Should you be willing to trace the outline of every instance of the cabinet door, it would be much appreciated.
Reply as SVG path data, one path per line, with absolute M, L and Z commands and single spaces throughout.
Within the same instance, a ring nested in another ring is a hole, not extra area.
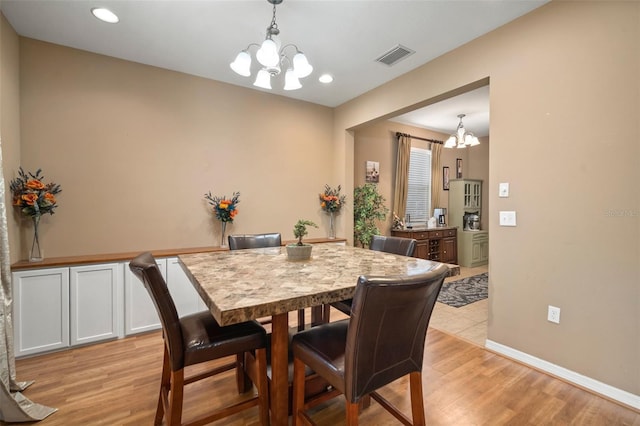
M 125 295 L 124 299 L 125 307 L 125 335 L 129 335 L 152 330 L 159 329 L 161 326 L 157 311 L 153 303 L 149 294 L 143 284 L 131 271 L 127 262 L 124 266 L 125 273 L 124 278 Z M 155 259 L 162 275 L 166 282 L 166 259 Z
M 480 262 L 481 262 L 481 257 L 482 253 L 481 246 L 482 243 L 477 241 L 473 241 L 471 249 L 471 261 L 473 265 L 475 265 Z
M 457 263 L 457 258 L 456 237 L 448 237 L 442 239 L 441 243 L 441 247 L 442 253 L 441 251 L 440 261 L 444 263 Z
M 480 257 L 482 262 L 488 262 L 489 256 L 489 243 L 487 239 L 486 241 L 482 242 L 481 245 L 480 249 L 481 253 Z
M 70 267 L 70 299 L 71 303 L 70 312 L 71 345 L 76 345 L 121 337 L 123 333 L 121 319 L 123 315 L 122 264 L 99 264 L 95 265 Z
M 207 309 L 204 303 L 183 270 L 177 258 L 167 258 L 167 284 L 171 295 L 173 299 L 180 317 Z
M 13 289 L 14 352 L 16 357 L 44 352 L 69 346 L 69 268 L 53 268 L 51 269 L 39 269 L 27 271 L 20 271 L 12 273 Z
M 422 240 L 424 241 L 419 241 L 416 246 L 416 251 L 415 249 L 414 257 L 422 259 L 428 259 L 429 252 L 428 241 L 429 240 Z

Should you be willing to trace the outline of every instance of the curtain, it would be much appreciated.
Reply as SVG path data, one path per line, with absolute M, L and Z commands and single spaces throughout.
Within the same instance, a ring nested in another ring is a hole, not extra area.
M 440 203 L 440 197 L 443 177 L 441 156 L 443 147 L 444 146 L 440 143 L 431 142 L 431 157 L 432 161 L 431 168 L 431 213 L 435 207 L 436 208 L 442 207 Z
M 395 192 L 393 206 L 393 212 L 402 220 L 404 219 L 406 208 L 408 189 L 408 179 L 410 159 L 411 149 L 411 137 L 408 135 L 401 135 L 398 136 L 398 147 L 396 163 Z
M 2 145 L 0 139 L 0 246 L 1 250 L 0 257 L 1 278 L 0 293 L 0 374 L 0 420 L 7 422 L 25 422 L 41 420 L 58 410 L 32 402 L 20 393 L 34 382 L 17 382 L 16 378 L 13 335 L 12 310 L 12 290 L 6 206 L 5 199 L 5 183 L 2 162 Z

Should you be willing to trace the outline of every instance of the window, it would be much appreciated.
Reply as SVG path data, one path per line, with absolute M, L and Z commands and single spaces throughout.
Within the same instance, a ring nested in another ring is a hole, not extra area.
M 415 223 L 426 224 L 429 218 L 430 206 L 431 172 L 431 151 L 426 149 L 412 147 L 411 149 L 408 182 L 408 190 L 406 210 L 406 215 L 410 218 L 409 223 Z

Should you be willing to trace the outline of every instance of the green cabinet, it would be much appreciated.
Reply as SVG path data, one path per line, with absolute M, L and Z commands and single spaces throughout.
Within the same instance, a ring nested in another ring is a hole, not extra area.
M 459 241 L 459 265 L 466 267 L 474 267 L 484 265 L 488 263 L 489 241 L 488 231 L 463 231 L 458 233 Z
M 466 267 L 474 267 L 488 264 L 489 242 L 488 231 L 480 230 L 465 230 L 465 226 L 463 218 L 466 213 L 481 214 L 482 204 L 482 180 L 470 179 L 459 179 L 450 181 L 448 217 L 450 226 L 457 226 L 459 230 L 457 234 L 458 265 Z

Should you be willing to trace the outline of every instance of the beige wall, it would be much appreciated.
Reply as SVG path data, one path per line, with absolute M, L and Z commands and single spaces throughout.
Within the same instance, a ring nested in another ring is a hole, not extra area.
M 297 217 L 325 220 L 317 205 L 317 194 L 325 184 L 343 184 L 346 194 L 352 193 L 356 171 L 353 129 L 482 85 L 491 80 L 491 136 L 488 186 L 490 238 L 490 339 L 640 396 L 640 243 L 639 146 L 640 4 L 633 2 L 553 2 L 422 67 L 333 110 L 189 76 L 21 38 L 21 164 L 30 169 L 40 167 L 63 186 L 58 213 L 43 223 L 45 256 L 52 256 L 216 244 L 218 235 L 201 196 L 210 189 L 219 194 L 242 191 L 241 211 L 233 230 L 240 232 L 280 231 L 287 235 Z M 498 210 L 517 210 L 518 228 L 504 228 L 497 225 Z M 338 222 L 339 233 L 351 238 L 352 224 L 349 205 Z M 558 326 L 545 321 L 548 304 L 562 307 L 562 322 Z M 510 182 L 512 195 L 505 200 L 497 197 L 498 182 Z M 326 230 L 312 230 L 312 236 L 325 236 Z M 7 99 L 2 86 L 2 103 Z
M 323 227 L 311 230 L 309 237 L 327 236 L 328 219 L 319 208 L 318 194 L 326 184 L 337 185 L 332 176 L 332 111 L 328 108 L 217 82 L 28 39 L 21 38 L 22 164 L 27 169 L 43 168 L 46 178 L 62 185 L 57 214 L 42 219 L 43 241 L 46 257 L 170 248 L 219 245 L 220 223 L 213 219 L 202 196 L 210 190 L 218 196 L 241 192 L 238 217 L 227 231 L 235 233 L 282 232 L 284 239 L 292 239 L 293 224 L 300 218 L 312 219 Z
M 2 164 L 5 180 L 5 202 L 8 208 L 11 209 L 11 193 L 9 187 L 12 174 L 19 167 L 20 161 L 20 105 L 19 82 L 19 38 L 4 16 L 0 12 L 0 135 L 2 154 Z M 17 261 L 20 257 L 20 251 L 16 248 L 20 246 L 18 227 L 18 218 L 9 211 L 7 215 L 7 220 L 11 262 Z
M 389 235 L 392 224 L 392 219 L 397 149 L 396 131 L 427 139 L 446 140 L 450 135 L 385 120 L 376 123 L 357 128 L 355 132 L 354 155 L 354 185 L 359 186 L 365 184 L 365 176 L 364 172 L 366 161 L 376 161 L 380 163 L 380 179 L 378 185 L 378 191 L 384 196 L 389 213 L 386 221 L 378 226 L 382 235 Z M 488 138 L 482 138 L 482 145 L 463 150 L 455 149 L 442 149 L 442 166 L 450 167 L 450 179 L 455 179 L 456 158 L 463 158 L 463 178 L 483 179 L 488 184 Z M 448 191 L 443 190 L 440 182 L 440 207 L 448 208 Z M 428 147 L 429 143 L 418 139 L 412 139 L 412 146 Z M 488 202 L 484 204 L 482 214 L 484 223 L 489 221 L 483 217 L 488 215 Z
M 640 114 L 640 2 L 552 2 L 336 109 L 334 135 L 347 160 L 354 141 L 345 131 L 438 99 L 442 95 L 490 78 L 491 141 L 489 148 L 490 304 L 488 338 L 493 341 L 640 396 L 640 193 L 637 188 L 640 177 L 640 134 L 638 118 Z M 499 210 L 517 210 L 517 228 L 498 227 Z M 556 325 L 545 320 L 549 304 L 562 308 L 561 324 Z M 498 182 L 510 182 L 510 198 L 497 198 Z M 339 175 L 347 176 L 353 172 L 353 164 L 337 163 Z

